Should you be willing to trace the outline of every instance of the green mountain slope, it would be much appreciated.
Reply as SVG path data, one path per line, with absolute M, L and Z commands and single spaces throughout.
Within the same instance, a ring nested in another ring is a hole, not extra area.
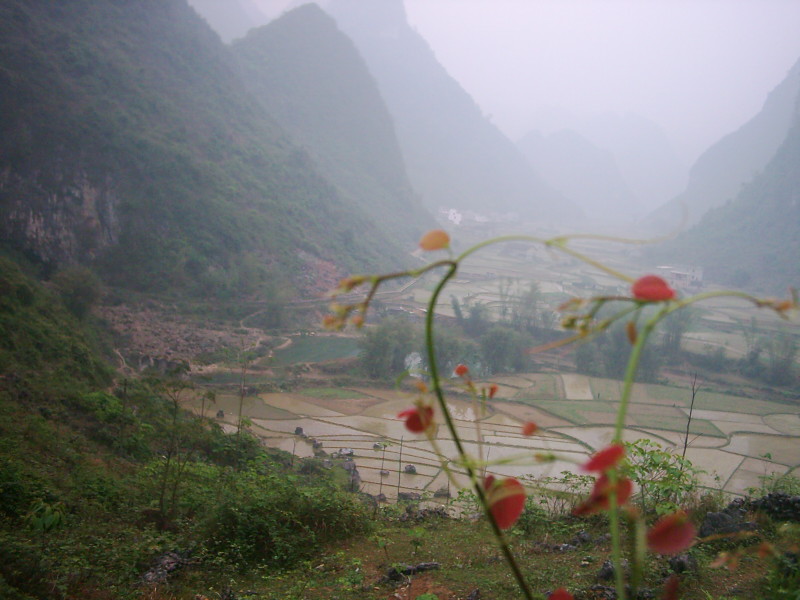
M 422 232 L 433 226 L 433 220 L 415 198 L 407 176 L 391 118 L 374 81 L 352 42 L 337 29 L 335 22 L 316 5 L 308 4 L 287 13 L 267 26 L 254 31 L 232 47 L 240 60 L 244 77 L 257 97 L 285 130 L 311 155 L 325 177 L 336 185 L 342 196 L 352 199 L 362 211 L 384 227 L 389 241 L 394 234 L 412 248 Z
M 398 137 L 412 185 L 422 196 L 423 203 L 433 210 L 445 207 L 474 210 L 483 213 L 517 213 L 543 221 L 573 217 L 581 212 L 573 204 L 546 186 L 516 147 L 486 118 L 473 100 L 443 68 L 424 39 L 408 25 L 401 0 L 377 0 L 366 2 L 355 0 L 331 0 L 324 9 L 335 18 L 339 26 L 355 43 L 376 80 L 395 123 Z
M 55 294 L 44 289 L 23 273 L 19 266 L 5 256 L 0 256 L 0 371 L 3 375 L 0 381 L 0 390 L 30 399 L 43 389 L 48 394 L 76 393 L 82 389 L 92 389 L 110 383 L 111 371 L 98 356 L 96 350 L 73 315 L 68 312 Z
M 321 176 L 309 155 L 294 145 L 243 85 L 230 51 L 183 0 L 166 0 L 156 3 L 73 0 L 67 3 L 32 3 L 21 0 L 1 0 L 0 7 L 0 163 L 0 230 L 4 241 L 48 266 L 79 262 L 93 265 L 113 284 L 141 289 L 237 290 L 267 276 L 264 268 L 284 270 L 297 284 L 312 286 L 317 282 L 311 265 L 321 260 L 338 262 L 344 269 L 386 267 L 391 261 L 383 232 Z
M 792 126 L 797 102 L 800 92 L 800 60 L 789 72 L 783 82 L 769 94 L 761 111 L 736 131 L 726 136 L 703 153 L 692 168 L 686 190 L 647 218 L 647 223 L 663 230 L 674 229 L 680 221 L 684 205 L 688 211 L 689 224 L 696 224 L 706 212 L 722 205 L 738 195 L 743 185 L 754 180 L 774 156 Z
M 800 287 L 800 171 L 800 113 L 796 108 L 794 126 L 765 168 L 729 203 L 711 211 L 692 229 L 657 251 L 657 259 L 702 264 L 708 278 L 727 285 L 741 286 L 771 293 L 783 295 L 789 286 Z

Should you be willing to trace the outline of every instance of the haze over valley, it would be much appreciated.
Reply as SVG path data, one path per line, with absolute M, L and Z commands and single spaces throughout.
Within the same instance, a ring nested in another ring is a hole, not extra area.
M 619 536 L 607 536 L 617 517 L 577 518 L 628 500 L 646 529 L 667 513 L 694 524 L 686 546 L 685 599 L 771 597 L 800 578 L 779 566 L 800 518 L 800 327 L 800 35 L 800 4 L 791 1 L 387 0 L 72 0 L 61 2 L 0 0 L 0 597 L 14 599 L 403 598 L 416 599 L 546 597 L 563 584 L 579 598 L 596 597 L 604 561 L 619 558 Z M 505 528 L 532 589 L 513 583 L 492 532 Z M 641 584 L 659 598 L 673 564 L 653 551 Z M 709 566 L 722 548 L 749 566 L 736 580 Z M 610 448 L 628 457 L 592 475 L 586 467 Z M 737 530 L 704 530 L 717 514 L 735 515 Z M 738 531 L 752 532 L 767 563 L 752 566 L 756 546 Z M 511 504 L 521 509 L 512 520 L 495 508 Z

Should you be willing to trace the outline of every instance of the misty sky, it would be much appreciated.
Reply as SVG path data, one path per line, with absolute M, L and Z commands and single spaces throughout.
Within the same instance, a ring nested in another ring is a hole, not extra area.
M 800 56 L 800 0 L 405 0 L 409 21 L 430 44 L 442 64 L 502 130 L 515 140 L 531 128 L 546 129 L 569 122 L 571 114 L 578 118 L 600 112 L 631 112 L 647 117 L 663 127 L 683 160 L 690 164 L 707 147 L 757 114 L 769 91 L 777 85 Z M 272 14 L 288 3 L 283 0 L 254 0 Z

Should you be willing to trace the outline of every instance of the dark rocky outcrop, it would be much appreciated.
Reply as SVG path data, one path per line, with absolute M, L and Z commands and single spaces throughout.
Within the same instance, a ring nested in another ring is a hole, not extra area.
M 800 496 L 792 496 L 787 493 L 770 493 L 749 503 L 749 507 L 754 510 L 763 511 L 775 520 L 796 522 L 800 522 Z
M 699 538 L 733 534 L 745 531 L 751 531 L 756 529 L 756 524 L 745 520 L 747 512 L 746 503 L 744 499 L 738 498 L 729 504 L 726 508 L 721 511 L 708 513 L 704 519 L 699 529 L 698 534 Z

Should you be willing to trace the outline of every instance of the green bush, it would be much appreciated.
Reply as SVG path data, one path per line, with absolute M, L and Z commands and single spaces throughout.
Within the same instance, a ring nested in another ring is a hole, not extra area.
M 792 553 L 788 552 L 776 557 L 774 564 L 769 573 L 767 578 L 768 582 L 767 587 L 768 597 L 772 600 L 800 600 L 800 561 L 797 553 Z
M 329 487 L 300 487 L 296 475 L 262 475 L 252 470 L 240 474 L 222 501 L 212 509 L 206 528 L 205 543 L 207 553 L 238 565 L 254 562 L 282 567 L 288 566 L 313 553 L 323 543 L 366 532 L 369 526 L 369 516 L 365 506 L 359 503 L 354 496 Z
M 673 512 L 683 507 L 692 500 L 699 484 L 697 477 L 702 471 L 694 467 L 689 460 L 663 449 L 658 443 L 645 439 L 625 444 L 628 458 L 627 475 L 638 487 L 637 499 L 643 512 L 661 515 Z

